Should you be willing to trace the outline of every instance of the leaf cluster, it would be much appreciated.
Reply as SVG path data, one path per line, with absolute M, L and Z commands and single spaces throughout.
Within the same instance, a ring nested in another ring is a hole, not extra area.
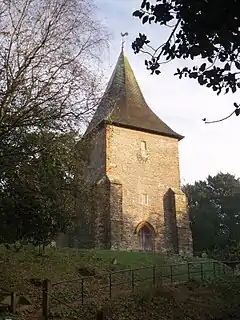
M 39 134 L 34 133 L 26 135 L 21 147 L 23 150 L 25 144 L 25 151 L 23 156 L 19 155 L 13 158 L 9 165 L 8 170 L 2 170 L 0 185 L 0 243 L 30 242 L 35 245 L 46 244 L 50 243 L 58 234 L 67 232 L 72 226 L 75 211 L 74 207 L 76 192 L 74 177 L 76 166 L 76 156 L 75 152 L 76 138 L 73 133 L 65 134 L 45 133 Z
M 199 84 L 210 88 L 218 94 L 222 92 L 226 94 L 230 91 L 234 93 L 240 86 L 240 17 L 238 13 L 240 10 L 240 3 L 236 0 L 213 0 L 209 1 L 201 0 L 197 1 L 187 0 L 157 0 L 154 5 L 149 1 L 143 0 L 140 9 L 135 11 L 132 15 L 142 20 L 142 24 L 151 23 L 159 24 L 163 28 L 170 28 L 169 37 L 162 43 L 156 49 L 150 46 L 150 42 L 146 35 L 140 34 L 131 45 L 135 53 L 144 52 L 152 57 L 144 62 L 151 73 L 159 74 L 162 64 L 176 59 L 193 60 L 198 64 L 192 68 L 185 67 L 175 73 L 180 79 L 184 76 L 197 80 Z M 205 62 L 198 63 L 201 59 Z

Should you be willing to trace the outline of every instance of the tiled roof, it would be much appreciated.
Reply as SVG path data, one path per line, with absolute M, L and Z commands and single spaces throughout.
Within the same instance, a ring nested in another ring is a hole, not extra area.
M 85 133 L 85 136 L 103 122 L 110 123 L 120 126 L 128 127 L 136 130 L 145 131 L 176 138 L 180 141 L 183 137 L 175 132 L 161 120 L 157 116 L 149 107 L 146 102 L 139 87 L 131 67 L 127 59 L 122 52 L 121 52 L 114 70 L 103 97 Z

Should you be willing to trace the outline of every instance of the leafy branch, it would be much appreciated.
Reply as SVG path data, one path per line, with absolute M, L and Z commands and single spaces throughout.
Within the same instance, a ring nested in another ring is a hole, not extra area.
M 236 1 L 214 0 L 210 1 L 198 0 L 200 1 L 176 0 L 159 0 L 154 4 L 147 0 L 143 0 L 140 9 L 133 12 L 133 16 L 139 18 L 143 24 L 155 22 L 154 23 L 160 25 L 161 29 L 165 27 L 169 28 L 169 23 L 174 27 L 167 39 L 155 49 L 150 45 L 150 41 L 145 34 L 140 34 L 131 45 L 136 54 L 141 52 L 150 56 L 150 60 L 145 60 L 145 64 L 148 70 L 153 74 L 161 74 L 161 64 L 172 62 L 174 59 L 193 60 L 200 59 L 204 60 L 202 63 L 191 68 L 186 67 L 181 70 L 177 69 L 175 75 L 182 79 L 182 76 L 197 80 L 200 85 L 204 85 L 219 94 L 223 92 L 226 94 L 229 92 L 235 93 L 240 86 L 240 43 L 240 17 L 235 14 L 240 11 L 240 3 Z

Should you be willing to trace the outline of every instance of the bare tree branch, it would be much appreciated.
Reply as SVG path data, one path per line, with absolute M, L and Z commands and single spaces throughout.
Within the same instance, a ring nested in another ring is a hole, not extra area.
M 234 114 L 237 116 L 239 116 L 240 112 L 240 105 L 238 105 L 235 101 L 234 105 L 236 109 L 229 115 L 221 119 L 212 121 L 207 121 L 206 118 L 202 119 L 206 125 L 207 124 L 218 123 L 228 119 L 229 118 Z
M 4 139 L 8 139 L 9 135 L 18 135 L 23 131 L 29 131 L 46 129 L 63 131 L 69 128 L 78 127 L 90 117 L 95 107 L 101 92 L 101 74 L 98 67 L 101 58 L 108 41 L 108 34 L 94 14 L 94 8 L 90 0 L 16 0 L 4 2 L 1 6 L 0 13 L 0 150 Z

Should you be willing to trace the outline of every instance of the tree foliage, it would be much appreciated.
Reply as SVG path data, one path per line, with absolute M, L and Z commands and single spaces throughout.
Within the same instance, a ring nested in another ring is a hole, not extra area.
M 101 75 L 98 68 L 109 37 L 101 22 L 97 20 L 92 2 L 87 0 L 7 0 L 0 3 L 0 238 L 1 242 L 29 241 L 35 244 L 46 244 L 60 232 L 64 232 L 72 225 L 75 199 L 75 180 L 74 182 L 76 134 L 72 133 L 79 129 L 88 120 L 97 105 L 101 86 Z
M 13 243 L 17 241 L 24 242 L 29 242 L 36 245 L 43 244 L 47 244 L 60 233 L 68 231 L 71 228 L 75 212 L 74 209 L 76 189 L 74 179 L 74 174 L 76 170 L 76 137 L 74 133 L 62 134 L 45 133 L 37 134 L 33 133 L 27 135 L 24 140 L 25 148 L 29 151 L 37 148 L 39 152 L 26 152 L 24 158 L 18 158 L 16 162 L 11 164 L 15 167 L 14 171 L 12 167 L 1 176 L 0 185 L 0 242 Z
M 240 180 L 229 174 L 218 173 L 215 177 L 210 176 L 204 181 L 199 181 L 192 185 L 188 184 L 182 187 L 188 198 L 189 210 L 191 226 L 193 237 L 193 244 L 195 252 L 222 250 L 227 247 L 237 247 L 240 243 Z
M 160 35 L 164 28 L 169 28 L 169 35 L 167 39 L 156 48 L 152 47 L 150 41 L 145 34 L 140 34 L 133 43 L 132 47 L 135 53 L 144 52 L 150 56 L 150 59 L 145 60 L 146 67 L 153 73 L 160 74 L 162 65 L 167 62 L 170 62 L 176 59 L 194 60 L 197 64 L 191 68 L 187 67 L 177 69 L 175 75 L 180 78 L 187 77 L 197 80 L 199 84 L 210 88 L 218 94 L 222 93 L 235 92 L 240 86 L 240 2 L 237 0 L 200 0 L 196 1 L 190 0 L 156 0 L 154 3 L 147 0 L 143 0 L 140 9 L 135 11 L 132 15 L 142 20 L 142 24 L 149 23 L 154 23 L 160 26 L 159 33 Z

